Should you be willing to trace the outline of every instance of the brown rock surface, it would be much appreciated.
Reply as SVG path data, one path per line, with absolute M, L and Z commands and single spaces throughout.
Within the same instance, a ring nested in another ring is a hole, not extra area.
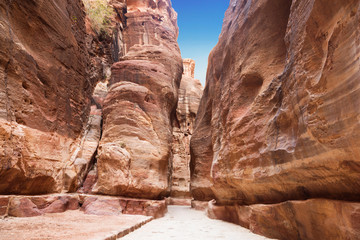
M 121 215 L 123 214 L 151 216 L 155 218 L 163 217 L 167 210 L 167 205 L 165 200 L 152 200 L 128 198 L 109 196 L 92 195 L 82 194 L 52 194 L 48 195 L 28 196 L 0 196 L 0 217 L 5 217 L 9 216 L 14 217 L 30 217 L 43 215 L 49 213 L 59 213 L 67 211 L 80 209 L 87 214 L 100 215 Z
M 104 102 L 103 115 L 103 133 L 98 152 L 98 180 L 93 190 L 98 193 L 155 199 L 165 195 L 169 188 L 168 179 L 168 170 L 171 157 L 171 144 L 172 138 L 171 115 L 175 110 L 177 98 L 177 90 L 181 79 L 182 63 L 178 46 L 176 41 L 178 32 L 176 21 L 176 14 L 172 8 L 169 0 L 153 1 L 127 0 L 127 24 L 123 33 L 125 55 L 116 63 L 112 67 L 112 75 L 108 94 Z
M 190 197 L 190 141 L 193 131 L 193 127 L 200 100 L 202 93 L 202 86 L 199 80 L 194 79 L 195 61 L 191 59 L 183 59 L 183 65 L 184 69 L 178 95 L 178 100 L 175 123 L 173 127 L 173 142 L 172 149 L 173 157 L 171 169 L 171 189 L 170 196 L 179 198 Z
M 99 215 L 121 215 L 123 210 L 121 203 L 119 199 L 113 198 L 103 198 L 95 196 L 84 197 L 84 201 L 81 208 L 86 214 Z
M 81 210 L 87 214 L 104 215 L 119 215 L 123 214 L 140 215 L 151 216 L 155 218 L 163 217 L 167 211 L 167 206 L 165 200 L 153 200 L 137 199 L 118 197 L 107 196 L 87 195 L 80 196 L 82 204 Z
M 10 198 L 7 196 L 0 196 L 0 218 L 6 216 L 8 211 L 9 201 Z
M 38 196 L 14 196 L 10 197 L 8 208 L 7 215 L 14 217 L 30 217 L 42 215 L 46 213 L 57 213 L 64 212 L 68 210 L 74 210 L 79 209 L 79 197 L 76 195 L 42 195 Z
M 360 200 L 360 154 L 358 146 L 360 145 L 359 105 L 360 51 L 359 47 L 360 35 L 359 12 L 360 2 L 355 0 L 325 2 L 320 0 L 292 1 L 283 0 L 275 2 L 264 0 L 255 3 L 247 1 L 232 1 L 226 15 L 221 36 L 218 44 L 210 55 L 207 82 L 196 123 L 195 131 L 192 138 L 194 193 L 195 198 L 205 198 L 209 196 L 197 186 L 197 181 L 207 181 L 218 201 L 224 203 L 234 201 L 247 204 L 258 203 L 273 203 L 294 199 L 303 199 L 320 197 L 337 199 Z
M 210 202 L 207 213 L 209 217 L 223 220 L 235 223 L 248 228 L 255 233 L 263 235 L 271 238 L 288 240 L 290 239 L 360 239 L 360 203 L 322 199 L 312 199 L 304 201 L 287 201 L 282 203 L 265 205 L 261 204 L 246 206 L 216 206 Z
M 83 183 L 82 187 L 76 192 L 80 193 L 84 193 L 88 194 L 92 193 L 92 189 L 97 180 L 97 174 L 96 169 L 92 169 L 94 170 L 90 170 L 87 175 L 84 182 Z
M 70 1 L 26 1 L 14 0 L 12 1 L 1 1 L 0 6 L 0 156 L 0 193 L 12 194 L 35 194 L 65 191 L 71 191 L 82 181 L 83 163 L 78 165 L 77 154 L 80 150 L 86 136 L 87 123 L 89 114 L 90 98 L 94 85 L 88 78 L 88 57 L 85 42 L 85 35 L 84 12 L 80 0 Z
M 226 14 L 218 44 L 210 54 L 206 85 L 200 105 L 191 144 L 192 195 L 198 200 L 216 199 L 218 205 L 268 203 L 266 207 L 258 207 L 253 229 L 266 229 L 262 233 L 279 232 L 278 237 L 284 239 L 319 239 L 322 233 L 332 239 L 352 239 L 358 234 L 358 226 L 351 221 L 356 221 L 357 203 L 335 203 L 329 200 L 316 200 L 316 202 L 280 203 L 290 200 L 304 200 L 312 198 L 323 198 L 335 200 L 360 201 L 360 107 L 360 47 L 360 2 L 356 0 L 334 1 L 315 0 L 243 1 L 232 0 Z M 292 229 L 283 226 L 293 226 L 292 215 L 305 211 L 299 218 L 301 223 Z M 247 218 L 246 207 L 240 207 L 240 218 Z M 324 216 L 335 219 L 325 223 L 323 227 Z M 297 228 L 301 233 L 302 238 L 294 234 Z M 285 208 L 279 208 L 275 203 L 284 204 Z M 338 226 L 333 221 L 342 221 Z M 233 214 L 229 209 L 225 214 Z
M 209 202 L 205 201 L 201 201 L 193 200 L 191 202 L 191 208 L 195 208 L 193 209 L 201 211 L 206 211 L 208 207 Z
M 167 203 L 167 205 L 171 205 L 186 206 L 191 206 L 191 201 L 193 200 L 189 197 L 186 197 L 183 196 L 179 197 L 170 197 L 166 199 Z

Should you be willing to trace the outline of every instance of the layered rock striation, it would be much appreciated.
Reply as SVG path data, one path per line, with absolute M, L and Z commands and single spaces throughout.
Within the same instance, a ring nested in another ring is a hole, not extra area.
M 182 61 L 177 43 L 178 30 L 176 20 L 178 15 L 172 8 L 169 0 L 151 1 L 127 0 L 126 26 L 122 34 L 124 54 L 112 67 L 112 75 L 109 85 L 109 91 L 104 101 L 103 114 L 103 132 L 98 151 L 97 171 L 98 179 L 93 191 L 99 193 L 104 194 L 157 199 L 169 193 L 169 169 L 172 158 L 171 148 L 172 138 L 172 118 L 174 118 L 177 100 L 177 93 L 181 78 L 182 70 Z
M 333 225 L 310 227 L 306 225 L 309 219 L 298 215 L 298 209 L 310 209 L 312 202 L 292 203 L 281 214 L 277 214 L 277 205 L 286 201 L 325 198 L 324 204 L 339 206 L 344 201 L 360 201 L 360 153 L 358 147 L 360 143 L 359 105 L 360 73 L 360 2 L 356 0 L 336 1 L 309 0 L 301 1 L 297 0 L 261 1 L 232 0 L 226 14 L 218 44 L 210 54 L 206 85 L 199 109 L 191 144 L 192 195 L 198 200 L 216 199 L 217 205 L 236 205 L 268 204 L 268 211 L 277 215 L 268 214 L 266 219 L 256 226 L 264 228 L 275 222 L 288 222 L 292 215 L 297 221 L 295 228 L 303 238 L 316 239 L 316 231 L 324 233 L 326 228 Z M 342 214 L 324 208 L 312 214 L 310 218 L 321 221 L 323 215 L 339 216 L 344 220 L 342 230 L 338 227 L 339 236 L 359 236 L 359 225 L 345 219 L 358 219 L 358 207 L 349 207 L 352 202 L 344 202 Z M 277 235 L 269 234 L 270 228 L 260 232 L 265 235 L 282 239 L 298 239 L 283 226 L 276 225 Z M 313 204 L 320 207 L 322 199 Z M 232 210 L 224 208 L 229 215 Z
M 85 14 L 80 0 L 72 1 L 59 0 L 39 1 L 1 1 L 0 6 L 0 157 L 0 194 L 36 194 L 66 191 L 73 191 L 81 183 L 83 174 L 87 167 L 90 159 L 83 160 L 81 156 L 82 147 L 87 135 L 89 127 L 88 118 L 90 110 L 90 99 L 95 83 L 89 77 L 89 58 L 85 42 Z
M 200 81 L 194 78 L 195 65 L 195 61 L 191 59 L 183 59 L 183 66 L 184 69 L 178 95 L 178 101 L 176 111 L 176 117 L 173 126 L 173 143 L 172 148 L 173 158 L 171 168 L 171 189 L 170 196 L 177 198 L 190 198 L 190 141 L 193 131 L 194 124 L 200 101 L 203 89 Z

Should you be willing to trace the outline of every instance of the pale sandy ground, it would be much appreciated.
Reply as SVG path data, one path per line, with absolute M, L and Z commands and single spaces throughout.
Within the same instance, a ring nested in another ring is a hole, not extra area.
M 87 215 L 79 211 L 68 211 L 64 213 L 48 214 L 43 216 L 26 218 L 8 218 L 1 220 L 0 218 L 0 239 L 3 240 L 103 240 L 127 230 L 150 219 L 150 217 L 129 215 L 113 216 L 105 216 Z
M 253 234 L 249 230 L 233 224 L 217 220 L 213 220 L 206 217 L 204 212 L 194 210 L 189 207 L 179 206 L 168 206 L 168 212 L 164 218 L 156 219 L 145 225 L 141 228 L 120 239 L 123 240 L 214 240 L 263 240 L 268 238 Z

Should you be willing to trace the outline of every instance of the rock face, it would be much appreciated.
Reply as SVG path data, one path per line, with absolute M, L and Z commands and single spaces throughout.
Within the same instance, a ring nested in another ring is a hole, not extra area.
M 178 30 L 176 21 L 177 15 L 172 8 L 169 0 L 151 1 L 127 0 L 126 26 L 123 32 L 124 55 L 112 67 L 112 74 L 109 91 L 104 101 L 103 116 L 103 133 L 98 152 L 98 180 L 94 188 L 97 193 L 132 197 L 151 198 L 155 199 L 165 195 L 169 190 L 169 163 L 171 159 L 172 126 L 171 125 L 177 102 L 177 93 L 181 78 L 182 70 L 182 61 L 177 43 Z
M 123 0 L 104 1 L 99 3 L 108 4 L 108 8 L 114 10 L 107 16 L 108 23 L 103 26 L 102 33 L 95 32 L 93 28 L 96 23 L 91 20 L 91 16 L 98 11 L 106 5 L 96 5 L 100 2 L 92 2 L 85 1 L 87 16 L 85 20 L 87 36 L 86 37 L 86 43 L 90 58 L 90 80 L 97 83 L 93 92 L 91 102 L 91 109 L 89 121 L 89 133 L 84 142 L 83 149 L 88 153 L 92 153 L 92 156 L 88 155 L 81 158 L 90 160 L 88 167 L 82 176 L 84 180 L 80 189 L 76 192 L 85 193 L 92 193 L 92 189 L 97 179 L 97 171 L 96 167 L 97 149 L 102 133 L 102 109 L 104 105 L 104 101 L 108 92 L 108 85 L 111 75 L 111 66 L 114 62 L 118 61 L 119 57 L 124 55 L 123 38 L 122 34 L 126 20 L 125 19 L 126 5 Z
M 117 215 L 126 214 L 151 216 L 157 218 L 164 216 L 167 210 L 166 200 L 153 200 L 139 199 L 105 196 L 79 194 L 73 193 L 71 194 L 54 194 L 34 196 L 26 196 L 6 195 L 0 196 L 0 218 L 9 217 L 30 217 L 43 215 L 49 213 L 60 213 L 69 210 L 75 210 L 79 209 L 87 214 L 96 215 Z
M 231 222 L 249 228 L 252 232 L 276 239 L 360 239 L 360 203 L 322 199 L 311 199 L 303 201 L 288 201 L 277 204 L 258 204 L 247 206 L 218 206 L 214 205 L 210 202 L 207 212 L 209 217 Z
M 190 142 L 196 115 L 202 94 L 202 86 L 199 80 L 194 79 L 195 61 L 190 59 L 183 59 L 183 66 L 184 70 L 178 94 L 178 103 L 176 111 L 176 117 L 173 129 L 173 144 L 172 148 L 173 156 L 171 176 L 171 191 L 170 196 L 179 198 L 190 197 Z
M 155 200 L 139 199 L 129 198 L 115 197 L 105 196 L 85 195 L 81 196 L 82 204 L 81 210 L 85 212 L 83 213 L 94 215 L 119 215 L 123 214 L 140 215 L 151 216 L 155 218 L 159 218 L 164 216 L 167 211 L 167 206 L 165 200 Z
M 90 110 L 90 97 L 95 84 L 88 77 L 89 61 L 85 41 L 85 17 L 81 1 L 52 0 L 46 1 L 26 1 L 14 0 L 12 1 L 1 1 L 0 6 L 0 157 L 0 194 L 35 194 L 65 191 L 73 191 L 81 182 L 82 174 L 87 167 L 90 159 L 85 160 L 81 157 L 90 154 L 82 152 L 82 145 L 86 140 L 89 126 L 87 123 Z
M 226 14 L 218 45 L 210 53 L 207 82 L 200 105 L 191 144 L 192 195 L 198 200 L 209 200 L 216 197 L 217 204 L 224 205 L 236 203 L 240 205 L 265 203 L 273 204 L 291 200 L 303 200 L 311 198 L 322 198 L 353 201 L 360 201 L 360 107 L 360 47 L 360 2 L 356 0 L 334 1 L 313 0 L 245 1 L 232 0 Z M 316 221 L 320 221 L 322 210 L 312 215 Z M 343 222 L 348 229 L 356 227 L 348 222 Z M 324 232 L 325 227 L 318 226 L 317 231 Z M 262 224 L 271 224 L 275 220 L 270 219 Z M 317 239 L 312 235 L 308 235 L 309 239 Z

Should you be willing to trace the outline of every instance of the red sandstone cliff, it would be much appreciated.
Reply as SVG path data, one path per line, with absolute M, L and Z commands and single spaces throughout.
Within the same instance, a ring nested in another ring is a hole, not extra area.
M 65 191 L 73 191 L 81 182 L 81 178 L 90 160 L 84 160 L 79 157 L 88 129 L 88 119 L 90 108 L 90 98 L 95 82 L 88 79 L 89 60 L 85 43 L 85 15 L 80 0 L 68 1 L 63 0 L 35 1 L 0 1 L 0 179 L 0 194 L 35 194 Z
M 215 198 L 220 205 L 238 204 L 236 209 L 229 207 L 218 208 L 211 215 L 239 223 L 267 236 L 283 239 L 358 239 L 360 232 L 360 204 L 346 201 L 360 201 L 360 123 L 360 80 L 360 2 L 356 0 L 335 1 L 313 0 L 262 0 L 256 1 L 232 0 L 226 14 L 219 42 L 210 54 L 206 85 L 199 109 L 191 144 L 192 193 L 195 199 L 208 200 Z M 330 200 L 311 200 L 303 202 L 286 202 L 284 201 L 325 198 Z M 265 204 L 270 205 L 255 205 L 246 209 L 240 205 Z M 324 215 L 334 219 L 324 223 Z M 309 214 L 301 213 L 301 209 Z
M 176 23 L 177 15 L 172 8 L 169 0 L 151 1 L 127 0 L 126 26 L 123 31 L 124 55 L 112 67 L 112 75 L 109 85 L 109 91 L 104 101 L 103 116 L 103 134 L 99 145 L 97 166 L 98 174 L 98 180 L 94 188 L 95 192 L 104 194 L 146 198 L 158 198 L 167 194 L 169 190 L 169 163 L 172 159 L 171 151 L 172 133 L 172 119 L 176 109 L 177 93 L 181 78 L 182 70 L 182 61 L 177 43 L 178 28 Z
M 94 192 L 105 194 L 153 198 L 161 197 L 169 193 L 172 155 L 171 149 L 173 140 L 172 127 L 176 113 L 177 94 L 182 72 L 182 61 L 177 43 L 178 30 L 176 21 L 177 15 L 171 7 L 171 2 L 162 0 L 156 1 L 114 0 L 109 3 L 114 11 L 104 32 L 96 32 L 89 17 L 85 17 L 82 1 L 69 2 L 8 1 L 0 4 L 1 14 L 1 47 L 0 129 L 1 133 L 0 194 L 37 194 L 53 192 L 72 192 L 80 188 L 87 174 L 87 180 L 81 191 L 91 192 L 93 182 L 98 178 Z M 100 136 L 103 132 L 102 140 L 98 149 Z M 110 67 L 114 62 L 111 75 L 110 80 Z

